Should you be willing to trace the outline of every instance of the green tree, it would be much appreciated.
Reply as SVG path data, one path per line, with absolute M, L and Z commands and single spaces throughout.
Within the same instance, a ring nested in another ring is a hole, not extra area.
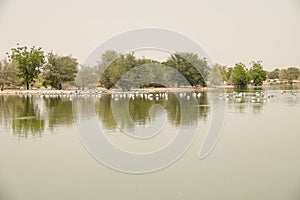
M 99 70 L 101 75 L 100 80 L 100 85 L 106 87 L 104 88 L 109 89 L 116 86 L 116 84 L 126 72 L 135 67 L 139 64 L 133 53 L 128 53 L 124 55 L 120 55 L 113 51 L 107 51 L 102 56 L 101 61 L 99 64 Z
M 267 75 L 266 71 L 263 70 L 262 63 L 261 61 L 256 61 L 258 62 L 252 61 L 251 64 L 252 65 L 249 72 L 250 78 L 252 82 L 252 85 L 256 86 L 260 86 L 264 83 L 262 82 L 265 81 L 267 77 L 266 75 Z
M 276 69 L 272 71 L 267 73 L 268 78 L 271 79 L 279 79 L 279 75 L 280 71 L 277 67 Z
M 23 82 L 26 86 L 26 89 L 29 90 L 30 83 L 31 84 L 32 84 L 39 74 L 42 67 L 45 62 L 45 57 L 41 47 L 37 48 L 34 46 L 29 49 L 28 48 L 27 46 L 19 46 L 15 48 L 11 48 L 11 54 L 7 53 L 9 59 L 13 61 L 18 63 L 19 72 L 19 77 L 23 78 Z
M 154 87 L 161 87 L 170 86 L 174 81 L 167 76 L 171 68 L 166 67 L 166 66 L 156 62 L 157 63 L 149 61 L 151 62 L 139 65 L 138 65 L 133 68 L 129 71 L 124 74 L 118 81 L 116 85 L 124 90 L 129 90 L 133 88 Z
M 233 70 L 233 69 L 234 68 L 230 67 L 226 70 L 226 81 L 228 85 L 229 83 L 229 85 L 233 84 L 232 79 L 233 72 L 232 74 Z
M 116 60 L 120 58 L 120 54 L 113 50 L 108 50 L 101 55 L 101 60 L 98 64 L 99 74 L 100 72 L 100 78 L 99 82 L 101 86 L 103 86 L 107 89 L 109 89 L 114 86 L 113 82 L 112 78 L 113 79 L 112 69 Z
M 198 54 L 194 53 L 184 52 L 179 52 L 178 55 L 183 58 L 188 62 L 194 66 L 201 74 L 202 78 L 205 80 L 207 80 L 209 73 L 210 69 L 207 62 L 206 58 L 200 58 Z
M 9 62 L 6 60 L 2 60 L 4 61 L 0 62 L 0 84 L 1 92 L 2 90 L 3 92 L 5 84 L 6 86 L 15 85 L 19 85 L 21 81 L 19 77 L 18 76 L 18 68 L 17 63 L 13 62 Z
M 62 56 L 54 55 L 53 53 L 49 53 L 47 56 L 48 61 L 44 69 L 44 77 L 45 81 L 44 85 L 49 85 L 52 87 L 60 90 L 63 89 L 63 84 L 70 83 L 74 82 L 78 69 L 77 70 L 78 63 L 76 59 L 71 57 L 72 56 Z
M 209 73 L 208 78 L 210 84 L 213 85 L 218 86 L 223 85 L 223 84 L 226 79 L 226 67 L 224 66 L 218 65 L 220 64 L 216 64 L 210 69 Z
M 288 83 L 292 83 L 294 81 L 292 80 L 296 80 L 298 79 L 300 75 L 300 71 L 299 68 L 293 67 L 289 67 L 286 71 L 286 79 L 290 82 Z
M 189 53 L 176 53 L 170 56 L 167 61 L 162 63 L 173 68 L 180 74 L 184 76 L 191 86 L 206 86 L 206 81 L 209 70 L 208 62 L 205 58 L 201 59 L 199 58 L 197 54 Z M 178 76 L 177 82 L 180 87 L 184 82 L 185 81 L 181 80 L 181 76 Z
M 233 84 L 237 87 L 247 87 L 250 81 L 250 77 L 245 65 L 242 63 L 237 63 L 233 69 L 232 72 L 232 80 Z
M 109 89 L 116 86 L 116 83 L 121 79 L 122 90 L 123 89 L 127 90 L 141 84 L 136 84 L 137 81 L 151 80 L 162 83 L 169 79 L 173 79 L 169 82 L 175 83 L 179 86 L 186 85 L 186 80 L 188 80 L 190 85 L 195 86 L 199 85 L 206 86 L 206 81 L 209 68 L 206 58 L 200 59 L 197 54 L 187 53 L 177 53 L 173 55 L 165 62 L 160 64 L 166 65 L 174 69 L 173 71 L 169 70 L 165 71 L 159 69 L 155 67 L 155 70 L 150 70 L 151 66 L 155 66 L 160 62 L 144 58 L 140 59 L 135 58 L 134 53 L 129 53 L 124 55 L 116 53 L 117 52 L 111 50 L 104 53 L 101 58 L 101 61 L 98 65 L 100 75 L 101 73 L 100 81 L 100 85 L 104 86 L 107 89 Z M 129 74 L 124 77 L 123 76 L 127 72 L 132 69 L 138 66 L 144 65 L 145 64 L 150 64 L 148 68 L 149 72 L 141 74 L 139 70 L 134 70 Z M 155 82 L 144 85 L 145 87 L 154 86 L 158 85 Z
M 279 78 L 282 82 L 283 81 L 287 79 L 287 70 L 285 69 L 281 69 L 279 73 Z
M 83 90 L 86 88 L 96 88 L 98 83 L 99 79 L 98 69 L 96 67 L 88 66 L 81 66 L 80 70 L 78 72 L 76 79 L 76 85 L 77 87 L 82 89 Z

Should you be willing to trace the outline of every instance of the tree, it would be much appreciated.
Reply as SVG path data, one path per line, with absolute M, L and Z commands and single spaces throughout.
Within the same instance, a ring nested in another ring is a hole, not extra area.
M 200 58 L 198 54 L 194 53 L 184 52 L 177 53 L 177 54 L 195 67 L 201 74 L 204 80 L 207 80 L 210 68 L 209 69 L 208 63 L 205 57 L 201 58 Z
M 266 71 L 263 70 L 262 63 L 261 61 L 256 61 L 258 62 L 252 61 L 251 64 L 252 65 L 249 72 L 250 78 L 252 80 L 252 84 L 255 86 L 260 86 L 264 83 L 262 82 L 265 81 L 267 77 L 266 75 L 267 75 Z
M 269 79 L 279 79 L 279 75 L 280 71 L 277 67 L 276 69 L 272 71 L 267 74 Z
M 233 84 L 237 87 L 247 87 L 250 81 L 250 77 L 245 65 L 242 63 L 237 63 L 233 69 L 232 72 L 232 80 Z
M 279 78 L 282 82 L 283 81 L 287 79 L 287 70 L 285 69 L 281 69 L 279 73 Z
M 115 53 L 117 52 L 111 51 L 106 51 L 102 56 L 101 61 L 99 64 L 99 69 L 101 77 L 100 78 L 100 85 L 104 86 L 107 89 L 109 89 L 116 86 L 117 82 L 123 77 L 123 83 L 121 84 L 126 84 L 127 86 L 127 80 L 124 79 L 123 75 L 130 70 L 139 65 L 143 62 L 135 58 L 134 53 L 128 53 L 124 55 L 120 54 Z M 130 77 L 132 81 L 134 77 Z M 124 89 L 128 87 L 124 85 Z
M 209 70 L 208 63 L 206 59 L 204 58 L 199 58 L 197 54 L 189 53 L 175 53 L 169 57 L 167 61 L 162 63 L 174 69 L 180 74 L 177 75 L 181 75 L 184 76 L 191 86 L 196 86 L 198 85 L 206 87 L 206 81 Z M 178 76 L 177 83 L 179 87 L 183 84 L 184 80 L 181 80 L 181 76 Z
M 292 83 L 294 81 L 292 80 L 296 80 L 298 79 L 300 75 L 300 71 L 299 68 L 293 67 L 289 67 L 286 71 L 286 79 L 290 82 L 288 83 Z
M 100 75 L 100 81 L 99 79 L 100 85 L 101 85 L 105 87 L 106 89 L 110 89 L 114 85 L 112 82 L 112 75 L 110 67 L 111 68 L 112 68 L 114 61 L 115 63 L 117 59 L 120 58 L 120 54 L 112 50 L 109 50 L 107 51 L 101 55 L 101 61 L 98 63 L 98 67 Z
M 43 71 L 45 81 L 44 85 L 49 85 L 52 87 L 60 90 L 63 89 L 63 84 L 73 82 L 75 79 L 78 69 L 77 70 L 78 63 L 76 59 L 71 57 L 72 56 L 62 56 L 54 55 L 53 53 L 49 53 L 47 56 L 48 61 L 44 68 L 44 73 Z
M 231 67 L 229 67 L 226 71 L 226 83 L 230 85 L 233 84 L 232 79 L 233 72 L 232 74 L 233 71 L 233 68 Z
M 101 61 L 98 65 L 100 76 L 100 85 L 101 85 L 108 89 L 115 87 L 119 80 L 121 80 L 118 85 L 121 84 L 123 89 L 129 89 L 141 84 L 136 84 L 137 81 L 145 82 L 147 80 L 151 80 L 156 81 L 156 83 L 149 83 L 143 86 L 156 86 L 158 82 L 163 83 L 168 79 L 172 82 L 172 85 L 178 85 L 176 86 L 187 85 L 197 86 L 196 85 L 206 86 L 206 81 L 209 68 L 207 60 L 204 58 L 200 59 L 197 54 L 189 53 L 177 53 L 171 56 L 166 62 L 160 63 L 157 61 L 143 58 L 141 59 L 136 59 L 133 53 L 128 53 L 123 55 L 119 54 L 114 51 L 110 50 L 102 54 Z M 132 71 L 124 77 L 122 76 L 129 71 L 138 66 L 144 65 L 147 64 L 149 69 L 149 73 L 144 73 L 141 75 L 139 70 L 134 70 Z M 165 69 L 163 70 L 158 69 L 156 64 L 166 65 L 174 69 L 173 71 Z M 154 66 L 155 70 L 152 70 L 151 66 Z M 186 84 L 186 80 L 188 80 L 189 84 Z M 155 80 L 152 78 L 155 77 Z
M 5 85 L 16 85 L 20 84 L 20 80 L 18 76 L 18 68 L 17 63 L 13 62 L 9 62 L 6 60 L 2 60 L 4 61 L 0 62 L 0 83 L 1 91 L 3 91 Z
M 19 46 L 15 48 L 11 48 L 11 54 L 7 54 L 9 58 L 9 60 L 11 60 L 18 63 L 19 72 L 19 77 L 23 78 L 23 82 L 26 86 L 26 89 L 29 90 L 30 83 L 31 84 L 32 84 L 39 74 L 42 67 L 45 62 L 45 57 L 41 47 L 37 48 L 34 46 L 29 49 L 28 48 L 27 46 L 23 46 L 21 47 Z
M 86 88 L 94 88 L 96 87 L 99 80 L 99 78 L 98 69 L 94 67 L 88 66 L 81 66 L 80 70 L 78 72 L 76 79 L 76 86 L 82 89 L 83 90 Z
M 209 73 L 208 78 L 210 84 L 213 85 L 218 86 L 223 85 L 223 84 L 226 79 L 226 67 L 224 66 L 218 65 L 220 64 L 216 64 L 210 69 Z

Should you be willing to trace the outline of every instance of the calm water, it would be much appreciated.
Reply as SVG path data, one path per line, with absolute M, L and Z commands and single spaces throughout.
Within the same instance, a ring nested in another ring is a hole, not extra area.
M 225 103 L 226 108 L 225 121 L 221 138 L 209 156 L 199 161 L 198 153 L 212 119 L 212 108 L 211 93 L 204 92 L 199 94 L 186 93 L 162 95 L 152 96 L 136 95 L 129 100 L 119 95 L 82 95 L 78 97 L 70 97 L 8 96 L 0 96 L 0 200 L 17 200 L 102 199 L 209 199 L 213 200 L 217 199 L 294 200 L 300 199 L 300 103 L 300 91 L 296 89 L 296 95 L 289 90 L 282 94 L 280 90 L 270 88 L 263 97 L 260 90 L 235 91 L 224 91 L 218 100 Z M 178 128 L 193 129 L 199 124 L 198 133 L 194 142 L 185 154 L 171 166 L 153 173 L 137 175 L 119 172 L 105 166 L 94 159 L 84 148 L 74 127 L 76 120 L 87 120 L 90 116 L 84 111 L 74 107 L 74 102 L 82 102 L 87 106 L 91 100 L 95 103 L 96 115 L 107 136 L 114 144 L 129 151 L 140 152 L 154 151 L 171 141 Z M 164 127 L 159 134 L 147 139 L 140 140 L 125 134 L 147 127 L 152 123 L 159 123 L 165 118 Z M 161 106 L 154 107 L 155 103 Z

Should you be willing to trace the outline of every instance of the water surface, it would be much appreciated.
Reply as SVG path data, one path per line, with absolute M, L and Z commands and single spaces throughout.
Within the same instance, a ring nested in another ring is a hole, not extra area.
M 281 90 L 270 88 L 262 98 L 260 90 L 232 91 L 223 91 L 219 97 L 219 101 L 224 101 L 226 106 L 225 121 L 221 138 L 209 156 L 202 160 L 198 159 L 199 150 L 212 119 L 211 114 L 213 103 L 210 99 L 210 93 L 204 92 L 200 94 L 183 93 L 175 95 L 169 94 L 167 99 L 161 96 L 150 99 L 143 96 L 136 96 L 130 100 L 116 95 L 92 95 L 86 94 L 79 97 L 37 96 L 0 96 L 0 155 L 2 159 L 0 166 L 0 199 L 10 200 L 69 199 L 201 199 L 268 199 L 277 200 L 300 199 L 300 137 L 299 124 L 300 102 L 300 90 L 296 94 L 291 92 L 290 88 L 280 88 L 286 90 L 282 95 Z M 191 128 L 199 125 L 197 137 L 187 152 L 174 164 L 162 170 L 152 173 L 137 175 L 119 172 L 111 169 L 98 162 L 85 150 L 74 128 L 74 122 L 81 117 L 90 117 L 77 112 L 73 105 L 74 101 L 88 101 L 92 98 L 95 102 L 96 114 L 108 137 L 111 141 L 122 148 L 132 151 L 145 152 L 152 151 L 168 143 L 174 136 L 179 127 Z M 163 130 L 157 135 L 148 139 L 141 140 L 124 134 L 146 126 L 166 115 L 166 123 Z M 130 120 L 122 106 L 128 100 Z M 190 104 L 191 100 L 197 101 L 197 106 Z M 158 109 L 152 109 L 154 104 L 159 105 Z M 184 104 L 184 108 L 179 107 Z

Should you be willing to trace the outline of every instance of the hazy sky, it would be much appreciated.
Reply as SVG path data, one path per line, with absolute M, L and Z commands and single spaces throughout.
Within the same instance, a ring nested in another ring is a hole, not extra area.
M 205 1 L 199 0 L 186 0 L 182 1 L 170 0 L 125 0 L 121 1 L 109 0 L 105 1 L 97 0 L 53 0 L 49 1 L 39 0 L 0 0 L 0 58 L 5 58 L 5 52 L 17 44 L 42 46 L 45 51 L 53 51 L 58 54 L 66 55 L 71 54 L 83 63 L 92 50 L 104 41 L 117 34 L 134 29 L 146 27 L 154 27 L 170 29 L 186 35 L 203 47 L 214 62 L 226 65 L 232 65 L 237 62 L 241 61 L 247 64 L 252 60 L 263 60 L 266 69 L 272 69 L 276 67 L 300 66 L 300 0 L 209 0 Z

